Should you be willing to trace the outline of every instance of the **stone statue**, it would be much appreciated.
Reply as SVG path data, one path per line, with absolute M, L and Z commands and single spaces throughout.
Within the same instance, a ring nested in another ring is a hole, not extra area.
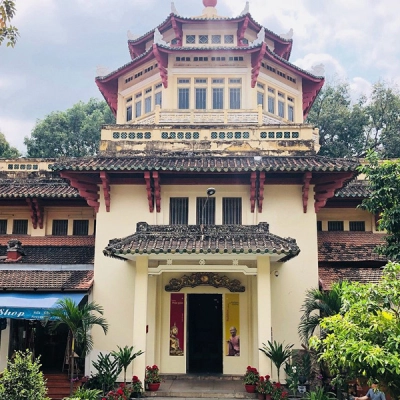
M 249 1 L 246 1 L 246 3 L 245 7 L 242 12 L 241 12 L 239 16 L 243 16 L 249 13 Z
M 324 76 L 325 74 L 325 68 L 324 64 L 320 63 L 321 64 L 313 65 L 311 68 L 311 73 L 317 76 Z
M 251 45 L 254 46 L 255 46 L 259 45 L 263 43 L 265 38 L 265 29 L 266 28 L 262 27 L 257 35 L 257 36 L 256 40 L 253 41 Z
M 292 28 L 286 33 L 278 35 L 284 39 L 289 40 L 291 40 L 293 38 L 293 34 L 294 34 L 293 28 Z

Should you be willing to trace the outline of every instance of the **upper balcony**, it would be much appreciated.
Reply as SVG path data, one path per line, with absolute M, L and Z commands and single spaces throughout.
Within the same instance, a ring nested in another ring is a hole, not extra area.
M 242 124 L 251 125 L 267 125 L 271 124 L 276 125 L 283 124 L 287 124 L 287 121 L 276 116 L 266 113 L 261 106 L 257 109 L 251 109 L 247 110 L 239 109 L 198 110 L 188 109 L 189 110 L 169 109 L 162 109 L 157 105 L 154 111 L 146 114 L 136 119 L 132 120 L 132 125 L 160 125 L 173 124 L 182 125 L 180 124 L 197 125 L 199 124 L 204 125 L 238 125 Z

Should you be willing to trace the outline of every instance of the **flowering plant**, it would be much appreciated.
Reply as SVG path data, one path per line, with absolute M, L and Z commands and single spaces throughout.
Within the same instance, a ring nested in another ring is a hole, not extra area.
M 160 383 L 161 381 L 161 379 L 159 375 L 159 369 L 157 365 L 152 365 L 154 366 L 147 366 L 146 368 L 145 377 L 145 381 L 147 384 L 150 383 Z
M 248 365 L 246 372 L 244 376 L 244 384 L 247 385 L 256 385 L 258 382 L 260 378 L 259 373 L 256 368 L 249 366 Z
M 260 376 L 260 378 L 256 389 L 258 393 L 265 394 L 272 394 L 273 388 L 272 382 L 270 380 L 270 376 L 268 375 L 264 376 Z
M 131 386 L 132 392 L 134 392 L 138 393 L 143 392 L 143 388 L 142 383 L 138 377 L 137 376 L 133 376 L 132 378 L 132 382 Z
M 129 399 L 132 392 L 132 388 L 124 383 L 120 383 L 119 387 L 115 391 L 111 391 L 106 395 L 107 396 L 102 398 L 102 400 L 127 400 Z
M 272 385 L 272 389 L 271 398 L 274 400 L 282 400 L 288 397 L 288 393 L 282 385 L 278 382 L 277 382 Z

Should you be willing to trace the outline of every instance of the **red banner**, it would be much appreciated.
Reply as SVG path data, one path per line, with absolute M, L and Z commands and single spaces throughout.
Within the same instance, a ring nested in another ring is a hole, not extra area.
M 170 356 L 184 356 L 184 294 L 178 293 L 171 294 L 170 313 Z

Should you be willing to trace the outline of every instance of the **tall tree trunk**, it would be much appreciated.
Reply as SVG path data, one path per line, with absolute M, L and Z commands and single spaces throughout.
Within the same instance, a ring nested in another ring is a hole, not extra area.
M 72 397 L 73 391 L 73 386 L 74 368 L 74 351 L 75 343 L 74 336 L 75 335 L 71 334 L 71 344 L 70 363 L 70 369 L 71 373 L 70 380 L 70 397 Z

